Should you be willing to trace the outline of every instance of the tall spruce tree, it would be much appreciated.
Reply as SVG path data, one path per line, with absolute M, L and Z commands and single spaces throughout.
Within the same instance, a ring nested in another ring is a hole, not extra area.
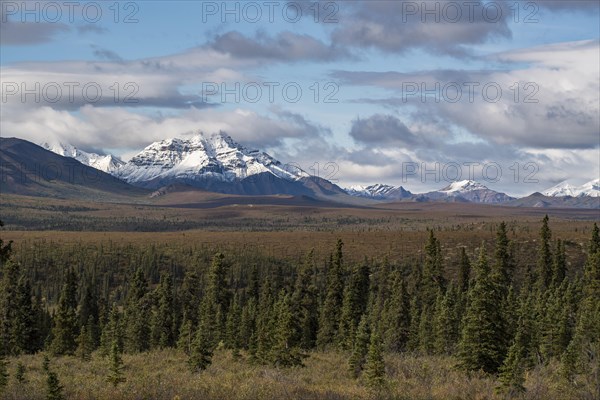
M 468 292 L 470 280 L 471 274 L 471 267 L 469 258 L 466 252 L 466 247 L 461 247 L 460 259 L 459 264 L 459 289 L 464 293 Z
M 557 287 L 561 285 L 564 280 L 566 276 L 566 271 L 567 267 L 566 262 L 566 258 L 564 242 L 560 239 L 556 240 L 556 244 L 553 261 L 552 287 Z
M 386 349 L 397 352 L 405 350 L 408 342 L 410 329 L 410 299 L 403 273 L 399 270 L 395 270 L 390 278 L 392 282 L 390 294 L 385 301 L 381 321 L 382 325 L 383 337 Z
M 423 301 L 423 305 L 427 305 L 431 309 L 433 309 L 437 295 L 445 291 L 446 283 L 444 275 L 444 269 L 442 260 L 441 245 L 440 241 L 436 238 L 433 230 L 430 230 L 428 241 L 425 247 L 425 259 L 423 267 L 422 288 L 421 287 Z
M 459 337 L 459 318 L 457 310 L 458 306 L 458 290 L 455 286 L 451 284 L 444 295 L 439 297 L 440 301 L 437 301 L 435 317 L 433 323 L 433 327 L 434 341 L 433 345 L 435 353 L 440 354 L 452 354 L 454 350 Z
M 521 300 L 518 323 L 515 337 L 509 349 L 508 354 L 500 370 L 500 380 L 504 389 L 508 391 L 511 395 L 525 390 L 524 385 L 524 374 L 525 370 L 533 365 L 534 338 L 533 337 L 535 326 L 533 321 L 534 315 L 534 296 L 524 293 L 525 298 Z
M 552 254 L 550 246 L 551 235 L 551 231 L 548 224 L 549 219 L 547 214 L 542 221 L 542 226 L 540 230 L 540 239 L 538 247 L 538 259 L 537 263 L 538 283 L 541 288 L 546 288 L 551 284 L 552 278 Z
M 176 341 L 175 320 L 174 321 L 175 310 L 172 278 L 170 274 L 166 273 L 161 276 L 160 284 L 157 289 L 157 304 L 153 318 L 152 329 L 153 341 L 158 347 L 163 348 L 173 347 Z
M 276 316 L 274 314 L 274 305 L 275 301 L 273 297 L 271 281 L 270 278 L 266 278 L 263 283 L 260 290 L 259 301 L 256 318 L 256 330 L 251 340 L 251 353 L 253 360 L 262 363 L 268 363 L 270 350 L 273 345 L 273 336 Z
M 327 285 L 324 302 L 321 311 L 319 322 L 319 329 L 317 337 L 317 344 L 320 348 L 324 348 L 333 343 L 337 335 L 337 330 L 339 326 L 340 314 L 340 310 L 342 305 L 344 285 L 343 280 L 343 243 L 340 238 L 337 242 L 335 256 L 329 266 L 327 281 Z
M 294 315 L 296 341 L 302 349 L 308 350 L 315 346 L 318 326 L 318 313 L 317 290 L 314 284 L 314 250 L 311 250 L 307 255 L 304 262 L 300 268 L 295 284 L 292 296 L 292 308 Z
M 201 302 L 199 314 L 200 323 L 206 327 L 210 327 L 210 342 L 215 346 L 224 338 L 225 330 L 225 320 L 227 312 L 227 308 L 230 301 L 226 282 L 227 266 L 224 260 L 224 255 L 218 252 L 213 258 L 208 274 L 208 280 L 204 296 Z
M 459 365 L 464 369 L 470 371 L 482 370 L 489 373 L 496 373 L 503 362 L 505 353 L 501 309 L 498 305 L 502 303 L 502 298 L 494 279 L 492 279 L 484 244 L 482 242 L 478 261 L 476 265 L 476 275 L 474 284 L 469 291 L 469 301 L 468 308 L 462 322 L 463 327 L 459 344 Z
M 367 314 L 362 314 L 354 339 L 351 355 L 349 359 L 349 370 L 354 378 L 358 378 L 364 367 L 366 361 L 366 357 L 369 350 L 370 334 L 368 323 L 368 318 Z
M 362 263 L 353 268 L 344 290 L 338 334 L 338 342 L 341 348 L 346 349 L 351 349 L 356 329 L 360 321 L 361 316 L 365 313 L 369 296 L 369 275 L 370 273 L 368 265 Z
M 142 268 L 138 267 L 135 272 L 129 286 L 124 314 L 125 351 L 132 353 L 142 352 L 150 349 L 151 335 L 148 290 L 148 284 Z
M 105 356 L 109 356 L 113 343 L 116 342 L 120 351 L 122 351 L 124 344 L 123 322 L 117 305 L 114 302 L 109 314 L 108 320 L 102 330 L 100 345 L 100 353 Z
M 385 365 L 383 355 L 383 345 L 380 336 L 376 330 L 373 330 L 371 334 L 369 348 L 366 359 L 364 370 L 364 375 L 367 385 L 374 388 L 381 387 L 385 382 Z
M 190 354 L 188 358 L 188 364 L 192 372 L 199 372 L 204 370 L 209 367 L 212 362 L 212 358 L 214 350 L 213 338 L 210 332 L 211 327 L 207 324 L 206 320 L 201 319 L 192 344 Z
M 294 330 L 294 323 L 290 295 L 281 290 L 275 305 L 275 316 L 273 345 L 270 351 L 269 359 L 274 367 L 284 367 L 303 366 L 302 360 L 303 356 L 294 340 L 295 333 Z
M 498 281 L 499 288 L 503 291 L 503 296 L 507 295 L 508 288 L 512 285 L 514 271 L 515 267 L 512 255 L 510 249 L 510 242 L 507 235 L 506 222 L 501 222 L 496 233 L 496 237 L 494 259 L 493 273 Z

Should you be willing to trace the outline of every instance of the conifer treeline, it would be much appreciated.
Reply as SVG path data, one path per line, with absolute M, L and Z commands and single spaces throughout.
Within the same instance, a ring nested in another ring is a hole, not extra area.
M 251 362 L 283 367 L 301 366 L 312 350 L 338 349 L 347 352 L 349 373 L 371 385 L 381 385 L 385 380 L 385 352 L 408 352 L 455 356 L 461 369 L 497 374 L 503 386 L 510 391 L 523 391 L 524 372 L 541 363 L 556 361 L 561 363 L 565 378 L 574 382 L 582 375 L 597 374 L 600 354 L 600 236 L 598 227 L 594 225 L 585 265 L 567 268 L 564 241 L 553 241 L 547 217 L 543 220 L 537 247 L 537 266 L 528 269 L 522 282 L 515 282 L 515 271 L 526 269 L 515 260 L 505 223 L 498 226 L 493 253 L 488 254 L 483 242 L 476 260 L 470 260 L 464 248 L 460 251 L 458 276 L 451 276 L 446 272 L 441 243 L 431 230 L 425 247 L 423 262 L 412 265 L 392 265 L 389 261 L 348 264 L 344 259 L 343 243 L 340 239 L 327 263 L 321 267 L 311 251 L 294 272 L 275 266 L 267 275 L 253 265 L 234 269 L 225 254 L 215 254 L 207 271 L 187 269 L 180 284 L 175 284 L 172 273 L 162 271 L 158 284 L 151 286 L 147 272 L 138 267 L 126 284 L 113 287 L 108 296 L 90 281 L 81 280 L 72 269 L 66 273 L 57 303 L 50 310 L 33 291 L 24 267 L 12 261 L 9 249 L 3 257 L 0 332 L 3 357 L 46 350 L 55 355 L 76 355 L 86 360 L 96 350 L 110 358 L 112 367 L 109 379 L 115 385 L 122 381 L 120 352 L 138 353 L 161 348 L 179 348 L 188 355 L 189 367 L 194 371 L 201 371 L 210 365 L 215 349 L 224 348 Z M 114 293 L 127 293 L 122 299 Z

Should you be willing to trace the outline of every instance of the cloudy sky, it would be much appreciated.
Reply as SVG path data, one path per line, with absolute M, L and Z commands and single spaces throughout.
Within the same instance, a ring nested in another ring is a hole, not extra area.
M 528 194 L 567 180 L 577 185 L 600 176 L 600 18 L 598 1 L 325 1 L 321 2 L 237 1 L 220 2 L 182 1 L 109 2 L 15 1 L 0 0 L 1 111 L 0 132 L 3 137 L 16 136 L 36 142 L 67 142 L 86 150 L 114 153 L 126 160 L 151 142 L 200 130 L 209 133 L 224 130 L 240 143 L 264 150 L 283 162 L 295 162 L 308 172 L 330 179 L 343 186 L 377 183 L 400 185 L 415 192 L 441 188 L 453 180 L 473 178 L 494 189 L 517 195 Z

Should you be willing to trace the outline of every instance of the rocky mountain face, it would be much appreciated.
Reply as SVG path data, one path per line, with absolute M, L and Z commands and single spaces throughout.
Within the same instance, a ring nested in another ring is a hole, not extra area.
M 376 184 L 372 185 L 366 186 L 357 185 L 346 189 L 347 193 L 354 196 L 378 200 L 397 200 L 411 198 L 412 193 L 406 190 L 401 186 L 395 186 L 383 184 Z

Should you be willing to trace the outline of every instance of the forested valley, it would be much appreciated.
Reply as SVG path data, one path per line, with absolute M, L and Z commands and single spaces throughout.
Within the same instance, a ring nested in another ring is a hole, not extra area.
M 301 260 L 282 259 L 241 249 L 236 252 L 148 245 L 102 244 L 74 248 L 37 240 L 20 246 L 0 241 L 1 281 L 0 306 L 0 397 L 10 399 L 124 398 L 207 399 L 248 398 L 317 398 L 474 399 L 487 398 L 600 399 L 600 231 L 594 223 L 580 262 L 569 262 L 564 238 L 554 237 L 547 216 L 539 224 L 539 238 L 526 249 L 535 263 L 519 259 L 505 222 L 496 224 L 494 243 L 473 242 L 454 250 L 451 268 L 435 230 L 430 230 L 419 257 L 407 254 L 405 258 L 393 260 L 367 253 L 361 262 L 347 260 L 341 239 L 326 258 L 309 251 Z

